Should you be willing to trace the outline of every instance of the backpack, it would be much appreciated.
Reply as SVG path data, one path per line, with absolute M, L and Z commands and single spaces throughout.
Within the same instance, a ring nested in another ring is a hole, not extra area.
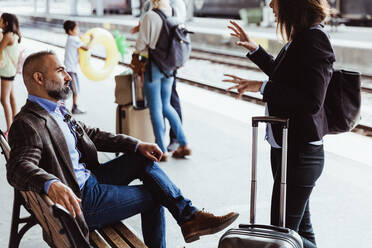
M 328 86 L 324 104 L 324 107 L 328 124 L 328 134 L 336 134 L 350 131 L 357 125 L 361 118 L 360 116 L 361 102 L 361 76 L 359 72 L 348 71 L 344 70 L 334 70 L 330 82 Z
M 324 103 L 324 107 L 328 124 L 328 134 L 336 134 L 351 131 L 357 125 L 361 118 L 360 111 L 361 113 L 361 74 L 358 72 L 343 70 L 334 70 L 330 82 L 328 86 Z M 324 30 L 322 25 L 319 25 L 314 28 L 324 32 L 328 37 L 328 35 Z
M 159 9 L 153 9 L 161 18 L 163 22 L 162 29 L 155 49 L 149 49 L 149 56 L 150 62 L 154 62 L 159 68 L 161 72 L 165 74 L 167 77 L 172 76 L 168 74 L 176 71 L 176 70 L 184 65 L 190 56 L 191 50 L 190 32 L 185 28 L 184 24 L 178 22 L 176 18 L 168 17 Z

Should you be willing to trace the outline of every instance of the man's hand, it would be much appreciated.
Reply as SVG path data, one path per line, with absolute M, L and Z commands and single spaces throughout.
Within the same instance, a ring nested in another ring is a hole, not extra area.
M 260 89 L 263 83 L 262 81 L 253 80 L 249 80 L 238 77 L 234 75 L 228 74 L 224 74 L 225 77 L 229 77 L 229 79 L 224 79 L 223 82 L 227 82 L 236 84 L 236 85 L 229 88 L 226 90 L 229 91 L 235 89 L 237 89 L 238 93 L 237 98 L 240 98 L 246 91 L 251 92 L 256 92 L 260 91 Z
M 82 212 L 79 203 L 81 202 L 81 198 L 80 200 L 69 187 L 59 181 L 56 181 L 51 184 L 49 189 L 48 191 L 48 195 L 51 199 L 52 201 L 61 205 L 68 210 L 73 217 L 74 219 L 76 216 L 76 214 L 81 216 Z
M 139 144 L 138 148 L 137 148 L 140 153 L 146 157 L 152 160 L 152 161 L 159 162 L 162 156 L 163 156 L 163 152 L 160 149 L 156 144 L 148 143 L 142 143 L 140 144 Z

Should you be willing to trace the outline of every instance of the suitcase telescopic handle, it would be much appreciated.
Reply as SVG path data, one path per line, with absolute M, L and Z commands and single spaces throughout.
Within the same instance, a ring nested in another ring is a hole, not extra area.
M 133 74 L 132 75 L 131 89 L 132 99 L 132 105 L 134 109 L 143 109 L 147 107 L 147 101 L 145 96 L 144 99 L 143 106 L 139 106 L 137 102 L 136 85 L 136 81 L 139 80 L 140 80 L 137 75 Z
M 289 123 L 289 119 L 284 119 L 271 116 L 258 116 L 256 117 L 252 117 L 252 127 L 258 127 L 258 125 L 260 122 L 272 124 L 276 124 L 281 126 L 283 128 L 288 128 Z
M 271 230 L 280 232 L 284 233 L 288 233 L 291 231 L 288 228 L 280 227 L 269 225 L 260 225 L 256 224 L 252 225 L 245 224 L 241 224 L 240 223 L 239 228 L 243 228 L 250 229 L 248 228 L 255 229 L 253 228 L 269 229 Z
M 136 85 L 137 75 L 133 73 L 132 76 L 131 88 L 132 100 L 132 107 L 133 105 L 134 109 L 137 109 L 138 108 L 136 96 Z
M 287 168 L 287 161 L 288 139 L 288 133 L 289 119 L 283 119 L 271 116 L 265 116 L 263 117 L 252 117 L 252 127 L 253 132 L 252 139 L 252 170 L 251 189 L 250 222 L 251 224 L 255 224 L 256 210 L 257 179 L 257 157 L 258 125 L 260 122 L 279 125 L 283 128 L 282 149 L 282 153 L 281 180 L 280 193 L 279 226 L 285 227 L 286 195 Z

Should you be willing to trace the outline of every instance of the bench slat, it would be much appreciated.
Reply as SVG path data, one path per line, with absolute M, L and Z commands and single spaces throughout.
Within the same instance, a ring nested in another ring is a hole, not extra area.
M 99 232 L 111 246 L 121 248 L 131 248 L 126 242 L 111 226 L 109 226 L 99 229 L 98 230 Z
M 67 248 L 71 246 L 70 242 L 65 232 L 62 235 L 60 231 L 64 229 L 58 219 L 54 217 L 51 207 L 44 200 L 40 195 L 34 192 L 30 191 L 26 191 L 21 193 L 22 195 L 31 208 L 35 216 L 42 227 L 46 231 L 47 237 L 47 243 L 51 242 L 58 247 L 63 247 Z
M 137 248 L 147 248 L 147 246 L 129 229 L 123 223 L 119 222 L 117 224 L 116 222 L 113 226 L 117 231 L 117 232 L 121 234 L 121 236 L 125 237 L 131 245 Z
M 95 231 L 91 231 L 89 237 L 90 237 L 90 241 L 91 243 L 94 247 L 105 248 L 110 248 L 105 242 L 99 234 L 94 230 Z

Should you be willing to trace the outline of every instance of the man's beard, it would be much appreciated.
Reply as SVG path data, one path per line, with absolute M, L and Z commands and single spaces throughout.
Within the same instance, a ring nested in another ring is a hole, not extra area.
M 52 80 L 53 81 L 46 81 L 46 85 L 45 83 L 47 93 L 49 96 L 57 100 L 65 100 L 70 97 L 71 93 L 70 87 L 67 85 L 69 85 L 69 81 L 66 86 L 66 84 L 65 84 L 61 87 L 55 87 L 59 84 L 58 83 Z

